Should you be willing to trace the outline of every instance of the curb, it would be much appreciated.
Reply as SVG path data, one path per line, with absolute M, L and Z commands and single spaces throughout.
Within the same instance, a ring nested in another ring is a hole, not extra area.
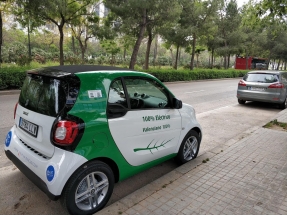
M 162 189 L 169 184 L 176 180 L 203 163 L 203 159 L 204 160 L 208 158 L 210 159 L 222 152 L 226 149 L 240 141 L 248 137 L 255 132 L 264 126 L 267 122 L 263 122 L 256 126 L 255 126 L 238 135 L 224 143 L 217 146 L 205 152 L 199 156 L 194 160 L 180 166 L 163 176 L 150 183 L 123 198 L 116 202 L 104 208 L 96 214 L 103 215 L 109 215 L 120 214 L 132 207 L 153 194 L 154 193 Z M 286 119 L 282 117 L 284 114 L 287 115 L 287 109 L 281 111 L 274 116 L 270 118 L 268 122 L 275 119 Z
M 11 90 L 9 91 L 0 91 L 0 96 L 3 95 L 11 95 L 20 94 L 21 90 Z

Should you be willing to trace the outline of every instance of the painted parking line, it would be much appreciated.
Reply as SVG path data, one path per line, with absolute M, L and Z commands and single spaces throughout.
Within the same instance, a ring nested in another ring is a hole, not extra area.
M 201 90 L 197 91 L 187 92 L 184 92 L 190 94 L 188 93 L 193 93 L 202 92 L 206 90 Z

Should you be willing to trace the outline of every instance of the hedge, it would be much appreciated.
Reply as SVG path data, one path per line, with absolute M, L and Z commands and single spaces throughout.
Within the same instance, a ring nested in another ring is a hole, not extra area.
M 185 70 L 163 69 L 152 69 L 151 70 L 147 70 L 143 71 L 146 72 L 152 75 L 153 75 L 163 82 L 185 81 L 197 80 L 210 79 L 230 78 L 243 77 L 247 72 L 247 70 L 240 70 L 230 69 L 226 70 L 210 69 L 205 69 Z
M 7 89 L 18 89 L 22 86 L 24 78 L 25 78 L 27 69 L 28 70 L 32 68 L 28 67 L 23 67 L 11 66 L 13 67 L 0 68 L 0 90 Z
M 230 69 L 226 70 L 210 69 L 203 69 L 187 70 L 179 69 L 181 70 L 167 69 L 152 69 L 148 70 L 141 70 L 153 75 L 163 82 L 187 81 L 196 80 L 210 79 L 231 78 L 242 77 L 246 74 L 247 70 L 240 70 Z M 7 89 L 20 89 L 26 74 L 25 71 L 36 67 L 27 66 L 25 67 L 11 66 L 9 67 L 0 68 L 0 90 Z

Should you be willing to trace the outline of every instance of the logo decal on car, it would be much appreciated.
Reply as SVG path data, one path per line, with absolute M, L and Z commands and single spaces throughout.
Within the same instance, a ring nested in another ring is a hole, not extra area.
M 54 179 L 55 173 L 55 168 L 51 165 L 49 166 L 48 167 L 46 171 L 46 176 L 48 181 L 50 182 Z
M 146 150 L 148 150 L 152 153 L 150 154 L 153 154 L 152 150 L 156 149 L 157 150 L 162 147 L 166 147 L 164 146 L 169 142 L 175 138 L 173 138 L 167 141 L 163 140 L 161 144 L 158 144 L 158 141 L 153 144 L 153 145 L 152 147 L 152 143 L 154 140 L 151 141 L 149 145 L 145 148 L 138 148 L 134 149 L 134 152 Z
M 9 147 L 12 137 L 12 133 L 13 132 L 9 131 L 6 137 L 5 142 L 6 147 Z

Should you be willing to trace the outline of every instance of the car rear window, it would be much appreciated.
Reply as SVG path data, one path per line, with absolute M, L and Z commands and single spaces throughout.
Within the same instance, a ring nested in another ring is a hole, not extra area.
M 28 74 L 26 78 L 22 87 L 19 99 L 19 104 L 24 107 L 35 112 L 46 115 L 56 117 L 61 110 L 65 107 L 71 109 L 75 102 L 77 97 L 79 88 L 78 86 L 74 86 L 66 81 L 50 77 L 32 74 Z
M 243 79 L 244 81 L 251 82 L 270 83 L 278 82 L 279 78 L 280 77 L 276 74 L 257 73 L 249 73 L 251 74 L 246 74 Z

